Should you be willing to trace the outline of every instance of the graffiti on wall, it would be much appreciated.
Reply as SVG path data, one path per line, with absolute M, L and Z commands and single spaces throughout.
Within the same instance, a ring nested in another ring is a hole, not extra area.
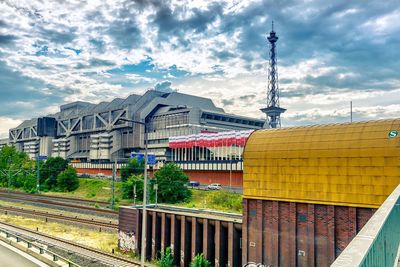
M 135 233 L 133 232 L 127 232 L 119 231 L 118 241 L 119 243 L 119 248 L 124 252 L 128 252 L 132 251 L 135 252 L 137 247 Z

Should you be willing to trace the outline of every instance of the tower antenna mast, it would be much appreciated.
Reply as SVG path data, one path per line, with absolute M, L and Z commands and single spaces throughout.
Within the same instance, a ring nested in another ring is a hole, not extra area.
M 286 111 L 286 109 L 280 107 L 279 100 L 278 74 L 277 70 L 276 47 L 276 43 L 278 39 L 274 30 L 274 23 L 272 20 L 272 29 L 267 39 L 270 44 L 270 56 L 268 72 L 268 80 L 267 103 L 267 107 L 260 110 L 266 114 L 267 118 L 264 128 L 281 128 L 281 123 L 280 114 Z

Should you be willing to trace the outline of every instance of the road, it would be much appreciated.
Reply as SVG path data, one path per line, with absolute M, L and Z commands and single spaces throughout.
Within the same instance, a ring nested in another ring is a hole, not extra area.
M 35 261 L 38 263 L 34 263 L 26 258 L 20 255 L 15 248 L 13 248 L 3 242 L 0 241 L 0 267 L 29 267 L 48 266 Z M 28 255 L 29 257 L 33 259 L 33 258 Z
M 241 194 L 243 193 L 243 188 L 241 187 L 232 187 L 232 189 L 231 190 L 229 186 L 227 186 L 223 185 L 221 190 L 230 191 Z M 195 189 L 203 190 L 207 190 L 207 186 L 209 185 L 202 184 L 196 187 L 189 186 L 190 188 Z

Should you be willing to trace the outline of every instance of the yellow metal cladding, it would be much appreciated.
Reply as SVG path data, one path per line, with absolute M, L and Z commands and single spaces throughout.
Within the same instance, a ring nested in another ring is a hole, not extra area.
M 244 153 L 244 172 L 243 185 L 245 198 L 277 200 L 375 208 L 379 207 L 400 182 L 400 119 L 390 120 L 374 121 L 346 124 L 323 125 L 303 127 L 261 130 L 254 132 L 248 139 Z

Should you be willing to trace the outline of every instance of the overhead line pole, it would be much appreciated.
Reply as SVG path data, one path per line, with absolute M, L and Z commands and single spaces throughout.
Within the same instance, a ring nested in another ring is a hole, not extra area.
M 148 176 L 147 178 L 148 150 L 148 134 L 145 120 L 144 122 L 132 120 L 130 119 L 120 118 L 120 120 L 125 121 L 131 122 L 134 124 L 139 124 L 144 126 L 144 144 L 145 148 L 144 159 L 144 181 L 143 198 L 142 219 L 142 228 L 141 249 L 141 266 L 144 267 L 145 262 L 146 242 L 146 236 L 147 212 L 146 207 L 147 209 L 147 184 Z
M 115 159 L 115 161 L 113 165 L 112 176 L 112 196 L 111 203 L 111 207 L 114 211 L 115 201 L 115 183 L 117 168 L 117 159 Z
M 40 159 L 38 155 L 37 158 L 37 172 L 36 191 L 39 195 L 40 191 L 39 193 L 40 190 Z

